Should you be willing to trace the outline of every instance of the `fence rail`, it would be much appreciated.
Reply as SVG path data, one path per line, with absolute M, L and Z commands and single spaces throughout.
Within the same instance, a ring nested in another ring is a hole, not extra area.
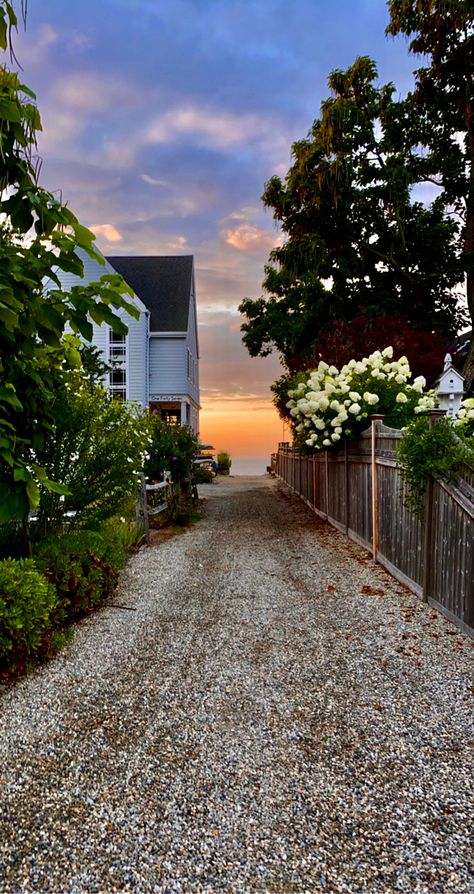
M 166 481 L 155 484 L 148 484 L 144 482 L 141 488 L 137 505 L 137 526 L 142 530 L 148 544 L 149 542 L 149 520 L 151 516 L 157 515 L 164 511 L 169 507 L 173 494 L 173 485 Z
M 375 559 L 383 565 L 398 579 L 427 601 L 433 604 L 463 630 L 474 637 L 474 474 L 468 467 L 461 469 L 461 476 L 455 484 L 448 484 L 432 479 L 428 484 L 424 516 L 420 518 L 408 509 L 404 500 L 404 488 L 397 462 L 397 448 L 402 434 L 378 421 L 355 442 L 336 451 L 329 450 L 308 457 L 283 442 L 272 457 L 271 470 L 305 500 L 313 510 L 355 541 L 372 551 Z

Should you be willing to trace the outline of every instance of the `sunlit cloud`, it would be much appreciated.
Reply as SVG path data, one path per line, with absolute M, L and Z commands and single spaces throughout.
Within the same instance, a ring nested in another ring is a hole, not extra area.
M 91 49 L 94 45 L 94 41 L 91 36 L 81 32 L 77 32 L 72 35 L 71 41 L 71 45 L 75 48 L 80 50 L 84 50 Z
M 60 151 L 63 157 L 71 152 L 76 155 L 75 141 L 82 129 L 82 120 L 72 112 L 62 111 L 51 106 L 47 106 L 41 110 L 43 131 L 38 134 L 38 145 L 41 153 L 55 156 Z
M 222 238 L 227 244 L 243 252 L 261 251 L 263 249 L 268 249 L 269 251 L 282 241 L 280 237 L 255 225 L 247 224 L 243 224 L 232 229 L 224 229 L 222 232 Z
M 117 229 L 113 225 L 109 224 L 102 224 L 98 225 L 91 225 L 90 228 L 96 236 L 102 236 L 108 242 L 113 242 L 122 241 L 123 237 Z
M 216 148 L 225 149 L 267 133 L 271 130 L 275 130 L 275 122 L 271 121 L 268 117 L 245 113 L 233 113 L 222 110 L 210 110 L 203 107 L 191 105 L 184 105 L 169 109 L 151 122 L 145 132 L 146 141 L 150 143 L 164 143 L 171 142 L 184 135 L 192 135 L 203 140 Z
M 89 71 L 80 71 L 62 78 L 54 84 L 53 93 L 54 100 L 58 103 L 73 108 L 90 112 L 95 112 L 112 109 L 116 107 L 125 108 L 135 104 L 140 101 L 140 93 L 129 84 L 118 78 L 108 78 Z
M 146 183 L 153 186 L 157 186 L 166 187 L 167 185 L 165 181 L 160 179 L 156 179 L 146 174 L 141 174 L 139 178 Z
M 179 235 L 169 240 L 165 245 L 166 252 L 182 252 L 188 248 L 188 240 L 186 236 Z
M 23 46 L 27 53 L 29 65 L 38 65 L 44 63 L 47 57 L 49 49 L 60 40 L 60 32 L 49 23 L 45 23 L 36 29 L 34 35 L 30 35 L 28 32 L 24 33 L 20 32 L 17 39 L 18 40 L 20 56 L 23 51 Z

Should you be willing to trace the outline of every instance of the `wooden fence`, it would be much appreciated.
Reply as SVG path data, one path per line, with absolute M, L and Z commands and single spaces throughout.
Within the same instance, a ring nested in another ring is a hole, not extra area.
M 474 635 L 474 474 L 472 469 L 463 468 L 458 482 L 449 485 L 434 479 L 428 484 L 424 517 L 415 516 L 404 504 L 402 481 L 396 458 L 397 447 L 402 433 L 374 421 L 372 428 L 362 434 L 358 440 L 336 451 L 324 451 L 311 456 L 302 455 L 288 444 L 280 444 L 278 452 L 272 456 L 271 470 L 304 499 L 313 510 L 351 538 L 372 551 L 375 559 L 425 600 L 433 604 L 464 631 Z
M 149 542 L 149 517 L 159 514 L 167 509 L 173 496 L 173 486 L 166 480 L 156 484 L 149 484 L 143 483 L 141 488 L 137 505 L 137 527 L 142 530 L 148 544 Z

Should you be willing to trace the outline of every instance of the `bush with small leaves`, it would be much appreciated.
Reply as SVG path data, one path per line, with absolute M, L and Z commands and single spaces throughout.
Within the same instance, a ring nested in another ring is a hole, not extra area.
M 14 665 L 23 667 L 27 660 L 41 653 L 47 632 L 55 623 L 58 604 L 58 597 L 54 586 L 46 580 L 43 574 L 37 570 L 32 560 L 20 560 L 6 559 L 0 563 L 0 669 Z
M 44 542 L 39 546 L 36 556 L 36 564 L 48 580 L 55 585 L 59 598 L 58 619 L 63 625 L 79 617 L 101 603 L 113 592 L 118 580 L 119 572 L 126 560 L 126 552 L 119 535 L 109 528 L 104 532 L 100 533 L 86 530 L 67 533 Z
M 456 436 L 454 424 L 448 417 L 442 418 L 431 427 L 427 416 L 420 416 L 412 421 L 404 431 L 397 454 L 398 462 L 405 487 L 405 503 L 415 513 L 422 514 L 424 509 L 424 498 L 427 482 L 430 475 L 449 483 L 458 478 L 460 466 L 464 463 L 474 465 L 474 448 Z

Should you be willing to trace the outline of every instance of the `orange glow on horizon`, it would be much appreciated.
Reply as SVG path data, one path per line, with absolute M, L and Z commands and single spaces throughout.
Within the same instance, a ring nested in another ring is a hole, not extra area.
M 200 416 L 200 439 L 202 443 L 212 444 L 216 453 L 222 450 L 228 452 L 233 459 L 263 459 L 269 464 L 271 454 L 277 450 L 278 443 L 283 440 L 291 440 L 288 428 L 282 421 L 271 403 L 257 402 L 253 405 L 249 402 L 235 406 L 224 400 L 215 400 L 204 403 Z

